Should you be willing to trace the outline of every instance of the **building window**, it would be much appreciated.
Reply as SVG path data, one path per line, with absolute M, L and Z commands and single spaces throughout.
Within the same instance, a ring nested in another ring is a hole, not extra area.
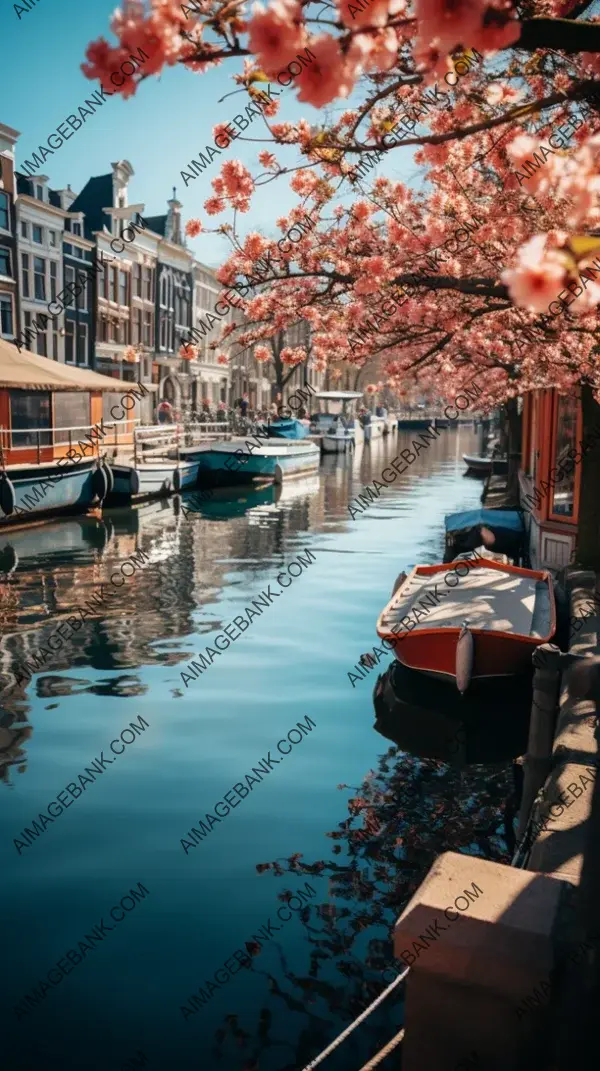
M 38 257 L 33 257 L 34 275 L 34 296 L 36 300 L 46 300 L 45 267 L 45 259 Z
M 75 308 L 75 303 L 74 291 L 75 287 L 75 269 L 69 265 L 65 265 L 64 272 L 65 285 L 64 288 L 64 303 L 66 308 Z
M 81 236 L 82 231 L 81 230 L 81 223 L 79 222 L 74 222 L 72 228 L 72 232 L 73 234 Z
M 4 192 L 0 192 L 0 229 L 10 232 L 10 226 L 9 203 L 8 195 Z
M 8 295 L 0 295 L 0 328 L 2 337 L 7 337 L 12 339 L 14 336 L 12 298 Z
M 141 297 L 142 295 L 142 266 L 137 262 L 134 266 L 134 296 Z
M 56 238 L 56 232 L 52 230 L 49 230 L 49 242 L 51 247 L 56 247 L 57 243 Z
M 112 269 L 109 268 L 109 299 L 116 303 L 117 299 L 117 269 L 114 268 Z
M 42 185 L 36 185 L 35 190 L 36 188 L 36 198 L 42 201 L 44 200 L 44 190 Z
M 144 266 L 143 271 L 143 283 L 144 291 L 143 296 L 145 300 L 152 300 L 152 269 Z
M 78 324 L 77 345 L 77 365 L 87 365 L 88 361 L 87 334 L 87 324 Z
M 103 263 L 99 271 L 97 276 L 98 284 L 98 297 L 106 297 L 106 271 Z
M 52 330 L 52 355 L 54 360 L 58 361 L 58 333 L 55 327 Z
M 556 468 L 558 476 L 562 475 L 563 479 L 557 479 L 553 491 L 552 514 L 562 517 L 573 518 L 576 471 L 576 466 L 569 457 L 577 452 L 577 429 L 578 399 L 573 396 L 559 396 L 557 402 L 555 451 L 553 464 Z
M 82 286 L 78 299 L 78 306 L 81 311 L 88 311 L 87 296 L 89 276 L 85 273 L 79 271 L 78 275 L 80 283 Z
M 38 333 L 36 337 L 36 350 L 37 354 L 43 356 L 47 357 L 47 334 L 46 330 L 38 330 Z
M 30 294 L 29 283 L 29 255 L 22 252 L 22 290 L 24 298 L 29 298 Z
M 75 327 L 75 322 L 66 318 L 65 319 L 65 362 L 72 365 L 74 362 L 74 349 Z
M 43 237 L 42 228 L 36 225 L 32 225 L 32 241 L 38 244 L 43 244 Z
M 55 301 L 57 292 L 57 263 L 53 261 L 50 261 L 50 291 L 51 301 Z
M 21 222 L 21 236 L 26 239 L 28 238 L 28 225 L 27 221 L 23 220 Z
M 127 273 L 119 270 L 119 303 L 123 306 L 128 305 L 128 286 Z
M 9 277 L 12 275 L 11 268 L 10 251 L 4 247 L 0 247 L 0 274 Z
M 51 439 L 48 431 L 44 431 L 40 434 L 39 429 L 50 429 L 50 393 L 41 391 L 11 390 L 9 394 L 11 415 L 12 443 L 13 447 L 19 447 L 43 445 L 50 445 Z M 32 429 L 26 431 L 21 429 Z
M 148 347 L 152 345 L 152 313 L 148 312 L 144 312 L 144 321 L 143 344 Z

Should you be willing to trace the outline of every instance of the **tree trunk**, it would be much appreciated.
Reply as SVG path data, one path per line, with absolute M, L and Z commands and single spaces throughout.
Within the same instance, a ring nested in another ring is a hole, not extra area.
M 519 488 L 518 475 L 521 458 L 521 432 L 522 420 L 518 410 L 517 399 L 513 398 L 506 403 L 506 419 L 508 435 L 507 453 L 508 459 L 507 493 L 513 501 L 517 504 Z
M 587 568 L 600 570 L 600 447 L 596 445 L 584 455 L 581 462 L 580 493 L 576 558 L 577 562 Z M 590 385 L 585 385 L 582 389 L 583 441 L 592 432 L 597 432 L 600 427 L 600 406 L 594 401 Z

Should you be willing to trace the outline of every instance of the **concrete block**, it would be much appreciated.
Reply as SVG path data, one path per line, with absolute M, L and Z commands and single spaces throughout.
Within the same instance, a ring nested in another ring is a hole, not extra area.
M 394 931 L 394 955 L 414 971 L 492 992 L 513 1002 L 529 991 L 534 981 L 551 970 L 554 960 L 552 936 L 564 886 L 563 882 L 552 877 L 518 869 L 475 857 L 449 852 L 438 857 L 424 881 L 399 918 Z

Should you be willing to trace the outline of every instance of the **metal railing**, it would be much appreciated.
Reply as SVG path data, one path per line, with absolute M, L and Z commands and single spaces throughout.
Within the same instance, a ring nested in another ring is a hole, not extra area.
M 91 449 L 91 456 L 100 456 L 100 447 L 104 448 L 111 445 L 118 445 L 118 429 L 122 428 L 125 434 L 131 433 L 139 422 L 138 418 L 105 424 L 103 418 L 95 425 L 41 428 L 37 427 L 27 428 L 14 428 L 10 429 L 0 426 L 0 466 L 4 466 L 4 455 L 9 451 L 27 451 L 36 450 L 38 465 L 41 461 L 41 451 L 66 447 L 71 451 L 79 442 L 86 450 Z M 17 440 L 26 435 L 29 441 L 22 443 Z M 113 432 L 113 437 L 104 433 L 109 430 Z

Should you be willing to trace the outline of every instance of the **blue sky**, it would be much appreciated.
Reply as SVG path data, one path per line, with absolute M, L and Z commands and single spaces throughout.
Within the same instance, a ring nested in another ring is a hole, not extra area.
M 218 104 L 219 99 L 236 88 L 230 76 L 242 68 L 242 59 L 234 59 L 201 76 L 179 67 L 166 69 L 159 78 L 151 77 L 141 85 L 135 96 L 126 101 L 118 96 L 110 98 L 44 164 L 52 188 L 59 189 L 69 185 L 78 193 L 89 177 L 109 173 L 111 162 L 127 158 L 136 172 L 129 186 L 130 203 L 143 202 L 148 216 L 164 213 L 174 185 L 183 206 L 184 220 L 196 215 L 207 225 L 231 221 L 231 216 L 206 217 L 203 201 L 213 193 L 210 183 L 227 155 L 241 159 L 255 175 L 262 170 L 255 159 L 263 144 L 245 143 L 239 139 L 212 162 L 212 167 L 185 187 L 179 173 L 212 141 L 211 129 L 216 122 L 232 120 L 249 98 L 243 92 Z M 19 18 L 12 4 L 4 2 L 0 16 L 5 91 L 0 120 L 21 132 L 16 151 L 17 168 L 41 145 L 46 145 L 48 136 L 99 87 L 80 71 L 88 42 L 102 35 L 114 43 L 108 23 L 116 4 L 107 0 L 42 0 Z M 237 219 L 243 233 L 256 229 L 267 235 L 278 235 L 274 220 L 298 200 L 289 189 L 288 178 L 282 177 L 256 192 L 250 213 Z M 229 245 L 220 235 L 202 235 L 189 243 L 196 256 L 207 264 L 218 265 L 228 255 Z M 282 91 L 278 120 L 305 117 L 312 122 L 323 121 L 324 114 L 297 102 L 292 88 Z M 400 150 L 386 161 L 386 172 L 391 178 L 414 173 L 411 150 Z M 276 150 L 279 161 L 297 166 L 300 161 L 296 148 Z M 328 110 L 333 115 L 348 105 L 338 100 Z M 245 132 L 257 137 L 252 126 Z

